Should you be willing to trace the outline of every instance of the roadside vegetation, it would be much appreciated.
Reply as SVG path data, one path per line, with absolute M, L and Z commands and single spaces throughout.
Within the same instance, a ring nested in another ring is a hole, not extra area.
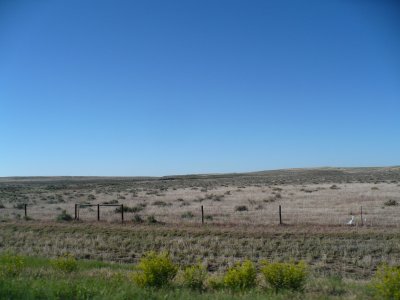
M 0 223 L 0 252 L 6 251 L 51 258 L 68 252 L 78 259 L 87 259 L 111 262 L 137 264 L 142 256 L 149 251 L 168 252 L 174 262 L 188 266 L 196 265 L 200 259 L 209 272 L 225 272 L 230 267 L 246 258 L 255 263 L 263 259 L 273 262 L 305 261 L 311 271 L 319 276 L 342 276 L 347 278 L 369 280 L 382 263 L 392 264 L 400 261 L 400 234 L 397 228 L 340 227 L 296 226 L 245 227 L 239 226 L 179 226 L 146 222 L 133 222 L 124 224 L 63 222 L 13 221 Z
M 400 257 L 400 236 L 396 229 L 339 228 L 287 227 L 261 228 L 253 227 L 246 229 L 235 227 L 176 227 L 156 224 L 124 225 L 72 223 L 61 222 L 45 223 L 34 221 L 0 223 L 0 299 L 121 299 L 141 298 L 160 299 L 289 299 L 399 299 L 400 268 L 393 266 Z
M 399 299 L 400 289 L 398 285 L 399 268 L 382 266 L 377 274 L 369 281 L 353 281 L 335 277 L 318 277 L 308 273 L 306 263 L 286 262 L 282 263 L 266 262 L 255 264 L 248 260 L 235 264 L 224 273 L 210 274 L 201 263 L 190 266 L 184 266 L 174 263 L 167 252 L 149 252 L 144 255 L 138 264 L 125 264 L 107 263 L 89 260 L 77 260 L 68 253 L 57 258 L 49 259 L 5 253 L 0 254 L 0 299 L 193 299 L 357 299 Z

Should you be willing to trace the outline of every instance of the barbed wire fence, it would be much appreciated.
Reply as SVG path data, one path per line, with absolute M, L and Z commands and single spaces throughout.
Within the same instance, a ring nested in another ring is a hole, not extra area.
M 308 206 L 299 206 L 295 207 L 281 204 L 271 205 L 266 209 L 249 208 L 245 206 L 231 207 L 227 208 L 221 205 L 201 205 L 189 208 L 183 212 L 172 208 L 160 209 L 156 212 L 135 212 L 122 204 L 100 204 L 74 203 L 67 212 L 72 216 L 73 220 L 84 222 L 111 222 L 132 223 L 145 222 L 151 219 L 152 223 L 165 223 L 215 224 L 272 225 L 276 224 L 283 225 L 342 225 L 365 226 L 400 226 L 400 206 L 396 205 L 390 206 L 379 206 L 359 205 L 331 207 L 325 206 L 314 207 Z M 16 207 L 0 207 L 0 218 L 4 220 L 9 219 L 28 219 L 48 221 L 56 219 L 60 211 L 56 209 L 44 212 L 44 206 L 24 203 L 19 203 Z

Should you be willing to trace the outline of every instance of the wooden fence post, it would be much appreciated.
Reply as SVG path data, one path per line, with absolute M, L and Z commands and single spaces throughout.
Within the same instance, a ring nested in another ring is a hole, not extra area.
M 122 208 L 124 208 L 122 203 L 121 205 L 121 222 L 124 223 L 124 209 Z
M 27 204 L 24 204 L 24 210 L 25 220 L 27 217 Z
M 279 205 L 279 224 L 282 225 L 282 218 L 281 209 L 281 205 Z
M 97 220 L 100 221 L 100 204 L 97 204 Z
M 75 202 L 74 208 L 75 218 L 73 219 L 77 220 L 77 205 Z
M 202 224 L 204 224 L 204 213 L 203 204 L 201 207 L 201 214 L 202 220 Z
M 360 209 L 361 217 L 361 226 L 365 225 L 363 223 L 363 212 L 362 205 Z

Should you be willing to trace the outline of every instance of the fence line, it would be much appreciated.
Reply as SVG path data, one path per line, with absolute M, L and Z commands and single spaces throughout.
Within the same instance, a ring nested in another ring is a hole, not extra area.
M 285 207 L 280 204 L 276 207 L 277 209 L 274 213 L 272 210 L 264 211 L 251 211 L 257 216 L 269 217 L 267 224 L 273 223 L 282 225 L 285 224 L 338 224 L 358 225 L 362 226 L 367 225 L 400 225 L 400 206 L 393 206 L 383 211 L 384 207 L 359 205 L 358 207 L 338 207 L 334 208 L 305 206 L 299 207 Z M 233 219 L 240 222 L 237 223 L 246 223 L 239 221 L 244 220 L 249 216 L 245 215 L 252 213 L 246 210 L 242 212 L 233 212 L 233 214 L 228 214 L 218 213 L 222 208 L 218 206 L 211 206 L 207 208 L 209 214 L 206 214 L 204 205 L 201 205 L 199 211 L 199 219 L 193 217 L 198 213 L 195 211 L 188 216 L 195 219 L 191 223 L 201 222 L 201 224 L 210 223 L 219 223 L 228 222 Z M 74 220 L 81 220 L 80 215 L 80 210 L 87 207 L 97 207 L 97 221 L 101 220 L 100 207 L 117 207 L 116 212 L 120 212 L 121 218 L 121 223 L 124 223 L 124 213 L 127 207 L 122 204 L 100 204 L 74 203 Z M 1 207 L 0 212 L 10 210 L 23 209 L 25 219 L 27 219 L 30 205 L 23 203 L 17 207 L 9 208 Z M 172 218 L 178 216 L 173 214 L 159 215 L 171 223 Z M 212 216 L 221 217 L 223 218 L 218 222 L 213 221 Z M 249 222 L 256 224 L 265 224 L 258 219 Z M 319 218 L 323 217 L 324 222 L 315 221 L 315 217 Z M 180 223 L 185 223 L 182 215 Z M 329 214 L 329 218 L 325 218 L 325 214 Z M 325 212 L 319 212 L 323 208 Z M 344 211 L 348 211 L 347 215 Z
M 100 207 L 118 207 L 120 208 L 121 218 L 121 222 L 124 223 L 124 205 L 122 204 L 92 204 L 80 203 L 76 203 L 75 206 L 75 220 L 80 220 L 80 214 L 79 216 L 80 208 L 91 207 L 96 206 L 97 208 L 97 221 L 100 221 Z

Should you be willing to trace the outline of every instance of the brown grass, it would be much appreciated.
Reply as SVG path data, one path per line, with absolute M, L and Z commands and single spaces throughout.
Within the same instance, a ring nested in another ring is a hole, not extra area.
M 30 255 L 53 257 L 68 252 L 73 254 L 79 258 L 134 263 L 147 251 L 153 250 L 170 252 L 174 260 L 180 264 L 195 264 L 199 258 L 206 263 L 210 272 L 222 271 L 236 262 L 248 258 L 256 262 L 263 259 L 275 261 L 304 260 L 312 266 L 313 273 L 317 275 L 329 275 L 338 274 L 351 278 L 370 278 L 379 263 L 400 264 L 400 235 L 396 228 L 383 228 L 316 226 L 227 226 L 161 225 L 136 225 L 129 223 L 122 225 L 118 224 L 77 222 L 68 223 L 25 221 L 18 222 L 7 222 L 0 224 L 0 243 L 2 251 L 9 250 Z
M 135 207 L 142 203 L 146 206 L 138 213 L 143 219 L 153 214 L 157 220 L 167 223 L 199 223 L 201 219 L 200 205 L 204 206 L 204 210 L 208 223 L 219 224 L 251 224 L 255 225 L 278 224 L 278 206 L 282 205 L 283 219 L 286 224 L 314 224 L 345 225 L 352 215 L 355 215 L 357 223 L 372 226 L 400 225 L 400 205 L 388 207 L 384 204 L 391 199 L 400 203 L 400 186 L 396 183 L 377 183 L 364 183 L 334 184 L 338 188 L 332 189 L 332 184 L 283 185 L 275 186 L 253 186 L 216 185 L 206 188 L 182 187 L 158 189 L 148 188 L 134 188 L 127 186 L 121 187 L 121 191 L 109 191 L 105 188 L 88 188 L 83 186 L 79 190 L 69 186 L 53 191 L 49 191 L 42 188 L 17 189 L 15 198 L 3 196 L 0 202 L 6 207 L 0 210 L 0 219 L 12 219 L 23 216 L 23 210 L 15 208 L 16 203 L 28 203 L 28 215 L 35 220 L 53 220 L 64 209 L 73 216 L 75 203 L 88 203 L 95 204 L 108 203 L 113 201 L 128 207 Z M 101 219 L 116 222 L 120 219 L 120 215 L 115 213 L 115 207 L 101 207 Z M 82 220 L 92 221 L 97 218 L 96 207 L 80 208 L 80 216 Z M 189 212 L 193 214 L 193 218 L 182 218 L 182 215 Z M 245 205 L 248 211 L 239 211 L 234 208 Z M 135 213 L 125 213 L 125 219 L 131 219 Z M 361 220 L 361 205 L 363 210 L 363 217 Z

